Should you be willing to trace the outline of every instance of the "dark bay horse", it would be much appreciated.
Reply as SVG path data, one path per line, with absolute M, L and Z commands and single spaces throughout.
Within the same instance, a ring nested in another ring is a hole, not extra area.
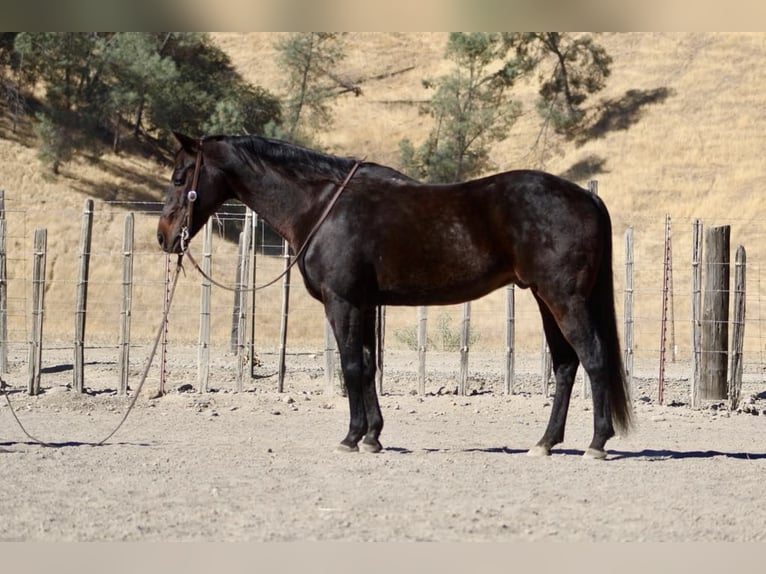
M 595 432 L 585 457 L 604 458 L 606 440 L 630 427 L 632 411 L 624 376 L 614 308 L 611 223 L 606 207 L 597 196 L 568 181 L 546 173 L 527 170 L 512 171 L 458 184 L 424 184 L 379 164 L 325 154 L 277 140 L 254 136 L 218 136 L 195 139 L 176 133 L 180 146 L 158 226 L 158 240 L 164 251 L 178 254 L 224 201 L 235 198 L 250 207 L 290 243 L 309 293 L 322 303 L 337 340 L 350 408 L 350 427 L 339 448 L 349 450 L 381 451 L 379 439 L 383 423 L 374 381 L 376 365 L 375 310 L 378 305 L 448 305 L 475 299 L 511 282 L 531 291 L 539 307 L 557 382 L 549 424 L 540 440 L 528 454 L 548 455 L 552 447 L 562 441 L 575 374 L 580 362 L 591 378 Z M 196 190 L 196 201 L 189 202 L 190 189 Z M 348 177 L 346 189 L 337 190 Z

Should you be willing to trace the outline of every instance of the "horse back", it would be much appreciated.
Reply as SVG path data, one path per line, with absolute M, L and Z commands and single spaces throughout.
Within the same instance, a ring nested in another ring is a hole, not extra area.
M 541 265 L 549 271 L 570 254 L 581 255 L 584 244 L 593 243 L 599 233 L 600 205 L 591 193 L 572 183 L 544 172 L 519 170 L 457 184 L 425 184 L 398 178 L 362 178 L 349 188 L 317 237 L 317 245 L 307 257 L 307 283 L 333 283 L 332 289 L 345 291 L 349 297 L 374 299 L 374 304 L 449 304 L 473 299 L 511 282 L 524 286 L 533 285 L 543 279 Z M 346 278 L 342 278 L 332 269 L 346 269 Z

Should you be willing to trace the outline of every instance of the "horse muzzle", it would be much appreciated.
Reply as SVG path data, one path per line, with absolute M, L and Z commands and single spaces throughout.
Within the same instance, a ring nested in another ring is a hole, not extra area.
M 157 238 L 160 248 L 167 253 L 181 253 L 183 250 L 183 243 L 182 236 L 183 230 L 173 230 L 161 219 L 158 225 Z

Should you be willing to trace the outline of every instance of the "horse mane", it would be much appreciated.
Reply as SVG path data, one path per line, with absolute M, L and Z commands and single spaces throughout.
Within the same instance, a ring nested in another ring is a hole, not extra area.
M 254 164 L 261 170 L 275 170 L 291 178 L 299 178 L 305 180 L 328 179 L 343 179 L 357 160 L 350 157 L 342 157 L 324 153 L 282 140 L 253 135 L 245 136 L 214 136 L 210 139 L 223 140 L 230 144 L 239 158 L 248 164 Z

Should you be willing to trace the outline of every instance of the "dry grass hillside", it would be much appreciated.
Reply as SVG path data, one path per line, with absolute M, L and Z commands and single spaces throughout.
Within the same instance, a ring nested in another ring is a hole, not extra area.
M 560 142 L 543 155 L 534 145 L 540 128 L 534 107 L 535 86 L 522 84 L 517 91 L 526 112 L 508 139 L 491 151 L 495 171 L 531 166 L 567 176 L 583 185 L 593 177 L 612 214 L 614 223 L 615 271 L 618 291 L 623 283 L 623 234 L 629 225 L 635 230 L 636 353 L 656 354 L 659 346 L 660 291 L 665 214 L 672 216 L 676 338 L 682 352 L 688 344 L 690 233 L 693 218 L 701 218 L 705 225 L 731 224 L 733 246 L 744 244 L 748 251 L 748 327 L 745 336 L 752 360 L 760 361 L 766 340 L 761 337 L 761 270 L 766 253 L 763 247 L 766 173 L 761 155 L 766 139 L 762 63 L 766 57 L 766 34 L 726 33 L 617 33 L 598 36 L 615 63 L 606 89 L 597 96 L 602 118 L 580 142 Z M 15 140 L 4 122 L 0 134 L 0 187 L 6 190 L 11 257 L 17 281 L 26 276 L 33 228 L 46 226 L 49 234 L 49 307 L 63 319 L 48 332 L 63 342 L 69 341 L 81 211 L 85 198 L 96 199 L 96 236 L 93 296 L 97 306 L 93 338 L 115 341 L 118 303 L 112 294 L 121 272 L 120 248 L 124 209 L 116 200 L 160 200 L 168 167 L 132 158 L 107 155 L 94 164 L 81 160 L 67 166 L 60 177 L 45 177 L 29 143 Z M 428 118 L 418 114 L 418 102 L 428 98 L 420 79 L 437 75 L 450 68 L 443 56 L 446 33 L 354 33 L 347 35 L 348 55 L 340 75 L 361 85 L 362 96 L 343 95 L 336 104 L 334 129 L 322 139 L 332 151 L 398 166 L 398 143 L 404 136 L 418 142 L 429 130 Z M 136 235 L 141 251 L 135 272 L 142 282 L 135 295 L 135 334 L 150 336 L 160 306 L 164 258 L 154 246 L 155 216 L 138 216 Z M 249 80 L 279 94 L 282 88 L 274 48 L 277 33 L 214 33 L 213 38 L 231 56 L 238 69 Z M 502 292 L 474 305 L 481 344 L 502 345 Z M 197 277 L 187 277 L 175 310 L 176 336 L 189 341 L 196 340 Z M 309 341 L 321 341 L 321 308 L 300 292 L 292 308 L 298 311 L 292 333 Z M 534 351 L 539 345 L 538 318 L 526 294 L 517 297 L 523 319 L 529 317 L 529 326 L 519 325 L 521 342 Z M 273 341 L 278 325 L 277 287 L 259 298 L 259 305 L 274 304 L 274 311 L 259 317 L 260 335 Z M 391 326 L 414 324 L 414 309 L 392 310 Z M 25 342 L 24 312 L 19 311 L 11 338 Z M 231 316 L 222 310 L 216 320 L 217 332 L 226 333 Z M 263 280 L 282 263 L 264 261 Z M 230 308 L 230 294 L 218 294 L 220 309 Z M 235 247 L 220 242 L 216 251 L 232 256 Z M 20 283 L 15 296 L 26 301 L 26 284 Z

